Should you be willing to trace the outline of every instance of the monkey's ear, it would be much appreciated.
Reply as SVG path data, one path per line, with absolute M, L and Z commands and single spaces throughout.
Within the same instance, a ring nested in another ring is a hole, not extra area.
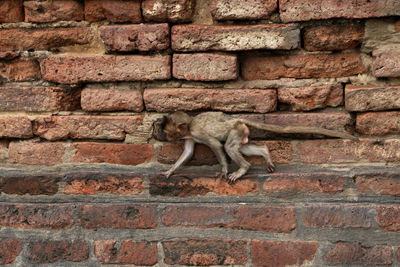
M 178 129 L 182 131 L 186 130 L 187 128 L 187 124 L 186 123 L 182 123 L 178 125 Z

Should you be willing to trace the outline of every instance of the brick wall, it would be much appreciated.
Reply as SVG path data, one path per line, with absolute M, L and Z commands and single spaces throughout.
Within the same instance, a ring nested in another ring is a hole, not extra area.
M 137 266 L 203 265 L 266 266 L 400 266 L 400 20 L 400 2 L 396 0 L 140 0 L 0 0 L 0 263 L 12 266 L 98 266 L 111 264 Z M 268 145 L 277 168 L 274 174 L 267 174 L 260 158 L 248 158 L 255 165 L 246 176 L 233 185 L 213 175 L 218 169 L 216 157 L 206 146 L 198 145 L 189 165 L 167 180 L 159 174 L 177 159 L 182 151 L 182 144 L 163 141 L 153 123 L 163 115 L 176 109 L 195 114 L 200 111 L 222 111 L 257 121 L 285 125 L 308 125 L 349 132 L 360 137 L 359 141 L 332 139 L 309 135 L 277 135 L 252 130 L 253 142 Z

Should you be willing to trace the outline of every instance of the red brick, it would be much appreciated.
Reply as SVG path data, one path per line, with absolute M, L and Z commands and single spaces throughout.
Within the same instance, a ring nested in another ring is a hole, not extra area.
M 400 162 L 400 157 L 398 151 L 400 148 L 400 144 L 399 140 L 389 140 L 379 141 L 372 139 L 363 139 L 358 142 L 347 140 L 331 139 L 333 140 L 318 140 L 306 141 L 298 145 L 297 149 L 302 162 L 310 164 L 341 163 L 357 162 L 361 161 L 374 162 Z
M 278 88 L 278 98 L 279 102 L 284 103 L 290 106 L 291 110 L 298 111 L 307 111 L 315 109 L 330 107 L 335 107 L 340 106 L 343 102 L 343 85 L 327 85 L 325 86 L 310 87 L 296 88 Z
M 25 20 L 29 22 L 38 22 L 40 23 L 45 22 L 68 21 L 79 21 L 84 20 L 83 4 L 78 0 L 61 0 L 56 1 L 48 0 L 41 2 L 36 0 L 32 1 L 24 1 L 25 13 Z
M 398 172 L 379 172 L 377 173 L 370 173 L 366 174 L 356 175 L 354 179 L 358 190 L 363 193 L 370 193 L 382 195 L 400 196 L 400 181 L 398 178 Z
M 32 129 L 32 125 L 30 120 L 25 116 L 0 116 L 0 138 L 29 138 L 33 136 Z
M 326 261 L 330 264 L 338 265 L 347 264 L 353 264 L 369 266 L 386 265 L 393 263 L 393 249 L 389 246 L 364 246 L 359 243 L 352 243 L 338 242 L 332 250 L 327 253 L 326 257 Z
M 60 164 L 62 163 L 65 149 L 62 143 L 37 143 L 28 141 L 30 142 L 11 142 L 9 146 L 9 161 L 12 163 L 32 165 L 44 165 L 48 166 Z
M 74 110 L 79 108 L 80 90 L 76 90 L 71 88 L 35 86 L 7 86 L 0 89 L 0 111 L 17 111 L 38 112 L 65 111 Z
M 323 173 L 313 172 L 307 173 L 301 172 L 303 173 L 276 173 L 271 174 L 268 180 L 263 183 L 263 190 L 269 194 L 284 192 L 291 192 L 320 193 L 324 193 L 335 194 L 343 191 L 344 185 L 344 179 L 342 175 L 336 173 L 322 172 Z
M 8 158 L 8 151 L 9 141 L 5 140 L 0 140 L 0 162 L 4 163 Z
M 400 207 L 398 206 L 378 206 L 377 209 L 377 215 L 375 218 L 379 225 L 386 231 L 400 231 Z
M 351 111 L 376 111 L 392 109 L 400 108 L 400 86 L 387 86 L 383 87 L 371 86 L 355 86 L 347 85 L 345 91 L 345 100 L 346 110 Z
M 280 232 L 289 233 L 296 228 L 296 215 L 294 209 L 290 207 L 256 206 L 241 206 L 237 207 L 215 206 L 200 206 L 172 206 L 165 208 L 161 219 L 164 225 L 168 226 L 181 227 L 219 228 L 228 228 L 242 230 L 249 230 L 271 232 Z
M 16 258 L 19 254 L 21 250 L 22 244 L 21 240 L 17 239 L 7 239 L 1 238 L 0 241 L 0 264 L 4 265 L 5 264 L 13 264 Z
M 400 112 L 396 111 L 391 112 L 374 112 L 359 114 L 357 114 L 356 125 L 356 129 L 358 133 L 369 135 L 378 135 L 376 136 L 393 135 L 400 133 Z
M 144 19 L 147 21 L 170 22 L 175 23 L 188 22 L 192 21 L 196 0 L 142 0 L 142 11 Z
M 274 267 L 284 267 L 290 265 L 302 265 L 306 261 L 313 261 L 318 247 L 318 242 L 283 241 L 252 241 L 251 244 L 251 251 L 252 263 L 256 266 L 261 266 L 265 267 L 269 266 Z
M 345 205 L 347 206 L 339 205 L 331 205 L 327 206 L 319 205 L 313 205 L 304 208 L 303 223 L 306 227 L 334 228 L 370 228 L 372 224 L 372 219 L 369 214 L 373 210 L 365 206 L 353 205 Z
M 271 14 L 275 12 L 277 8 L 277 0 L 252 0 L 248 1 L 234 0 L 211 0 L 209 5 L 211 10 L 212 15 L 215 20 L 250 20 L 265 19 L 269 18 Z
M 140 7 L 140 1 L 136 0 L 128 0 L 130 1 L 122 0 L 84 0 L 85 11 L 85 20 L 92 22 L 107 20 L 116 23 L 138 23 L 142 22 L 141 12 Z
M 152 266 L 158 262 L 158 256 L 157 247 L 156 243 L 152 242 L 136 242 L 130 239 L 122 241 L 117 247 L 117 240 L 98 240 L 94 241 L 94 252 L 96 256 L 102 264 L 132 264 L 144 266 Z
M 88 44 L 90 40 L 89 32 L 89 28 L 58 28 L 54 29 L 0 29 L 0 50 L 15 50 L 19 51 L 28 50 L 45 50 L 54 49 L 60 47 L 85 44 Z
M 94 195 L 106 193 L 107 194 L 130 195 L 139 195 L 143 190 L 143 178 L 139 177 L 135 175 L 127 175 L 95 173 L 96 174 L 89 173 L 87 174 L 83 173 L 79 173 L 69 178 L 64 188 L 64 194 L 75 194 Z
M 314 20 L 334 18 L 348 18 L 352 19 L 357 18 L 368 18 L 400 15 L 400 3 L 395 0 L 391 0 L 383 2 L 379 0 L 350 0 L 346 1 L 328 0 L 299 0 L 295 1 L 285 0 L 279 0 L 280 13 L 280 17 L 283 22 L 300 21 Z M 322 5 L 325 8 L 321 8 Z
M 152 177 L 150 181 L 150 193 L 152 196 L 183 197 L 204 196 L 210 193 L 225 196 L 231 196 L 251 194 L 257 193 L 259 190 L 257 181 L 248 179 L 241 179 L 233 184 L 230 184 L 227 179 L 215 178 L 215 175 L 209 177 L 205 175 L 200 177 L 177 174 L 168 179 L 161 175 Z
M 28 248 L 28 254 L 27 256 L 29 260 L 37 264 L 50 263 L 59 262 L 57 261 L 63 260 L 75 262 L 79 262 L 87 260 L 89 256 L 89 245 L 85 242 L 73 241 L 75 242 L 59 241 L 50 241 L 46 240 L 39 243 L 31 243 Z
M 147 111 L 168 112 L 179 110 L 186 110 L 190 111 L 195 110 L 216 110 L 228 112 L 257 112 L 262 113 L 274 111 L 276 110 L 277 102 L 277 95 L 276 90 L 239 89 L 203 89 L 181 88 L 161 88 L 157 89 L 146 89 L 144 93 L 144 99 Z
M 273 140 L 269 141 L 252 141 L 253 144 L 261 146 L 267 146 L 270 152 L 272 160 L 275 163 L 279 163 L 286 164 L 291 162 L 293 158 L 293 145 L 289 142 L 291 141 L 279 140 Z M 250 157 L 244 157 L 253 165 L 265 165 L 265 159 L 259 156 L 252 156 Z
M 37 80 L 41 78 L 40 68 L 38 63 L 36 60 L 28 59 L 19 59 L 8 62 L 0 62 L 0 80 L 7 81 L 15 81 L 19 82 L 26 81 L 32 81 Z
M 96 139 L 119 140 L 124 140 L 126 135 L 127 134 L 134 133 L 143 121 L 143 115 L 129 116 L 87 116 L 76 115 L 74 116 L 62 116 L 40 117 L 36 118 L 33 125 L 34 134 L 51 141 L 67 139 Z
M 305 28 L 303 35 L 304 43 L 304 48 L 309 51 L 325 51 L 353 49 L 358 47 L 363 41 L 364 35 L 364 26 L 360 25 L 331 25 L 327 26 L 318 26 Z
M 373 55 L 375 58 L 373 62 L 373 66 L 372 66 L 374 74 L 377 77 L 400 77 L 400 63 L 399 65 L 400 57 L 400 49 L 396 49 L 392 50 L 374 51 L 373 50 Z
M 142 81 L 162 79 L 169 79 L 171 76 L 170 56 L 141 56 L 137 55 L 129 56 L 117 56 L 111 55 L 91 56 L 75 56 L 55 55 L 49 57 L 41 62 L 41 67 L 44 79 L 55 82 L 67 84 L 71 84 L 87 82 L 102 82 L 131 81 L 142 80 Z
M 145 205 L 140 204 L 136 205 L 84 205 L 79 207 L 78 211 L 79 225 L 84 228 L 93 229 L 107 228 L 124 229 L 153 229 L 157 227 L 157 207 L 153 205 Z
M 33 229 L 58 229 L 71 228 L 74 222 L 73 215 L 73 208 L 71 205 L 59 204 L 34 204 L 30 205 L 22 204 L 2 204 L 0 207 L 0 225 L 16 228 Z
M 11 60 L 16 58 L 19 57 L 19 53 L 18 52 L 10 51 L 0 51 L 0 60 Z
M 247 259 L 246 252 L 246 241 L 207 239 L 202 240 L 184 240 L 167 242 L 163 242 L 165 257 L 164 262 L 167 264 L 194 265 L 199 265 L 203 266 L 207 265 L 244 265 Z
M 262 24 L 258 25 L 236 25 L 232 26 L 206 25 L 179 25 L 173 26 L 171 31 L 172 37 L 172 49 L 178 51 L 204 51 L 213 50 L 232 51 L 243 50 L 266 49 L 276 49 L 287 50 L 297 48 L 300 44 L 300 30 L 297 25 L 289 24 Z
M 269 79 L 290 78 L 325 78 L 344 77 L 364 73 L 366 69 L 362 62 L 360 55 L 353 53 L 348 53 L 344 54 L 308 54 L 281 56 L 248 56 L 242 59 L 242 75 L 245 80 Z
M 104 26 L 100 27 L 101 38 L 106 47 L 107 51 L 115 52 L 116 51 L 141 51 L 164 50 L 169 47 L 170 39 L 169 25 L 166 23 L 161 24 L 147 24 L 125 25 L 118 25 Z
M 24 0 L 4 0 L 0 1 L 0 23 L 6 23 L 21 22 L 24 20 L 23 1 Z
M 87 88 L 81 91 L 81 105 L 83 110 L 88 111 L 126 111 L 141 112 L 144 108 L 142 90 L 130 90 L 108 89 L 92 89 Z
M 113 164 L 132 165 L 136 165 L 144 163 L 150 161 L 154 154 L 154 149 L 152 144 L 123 144 L 103 143 L 99 143 L 84 142 L 80 143 L 74 143 L 73 146 L 77 151 L 73 159 L 76 163 L 108 163 Z
M 4 176 L 0 178 L 0 192 L 7 194 L 24 195 L 24 194 L 35 195 L 55 195 L 58 191 L 58 184 L 60 177 L 56 175 L 48 175 L 26 174 L 20 175 L 12 175 L 8 177 L 4 177 Z
M 198 53 L 194 54 L 173 54 L 173 76 L 178 79 L 193 80 L 215 81 L 232 80 L 238 78 L 238 61 L 236 55 L 225 55 L 209 53 Z

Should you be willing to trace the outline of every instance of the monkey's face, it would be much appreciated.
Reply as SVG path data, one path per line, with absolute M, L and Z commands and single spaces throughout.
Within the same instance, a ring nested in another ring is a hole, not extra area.
M 169 123 L 167 122 L 166 126 L 165 124 L 164 133 L 166 134 L 168 142 L 169 141 L 175 141 L 179 140 L 183 138 L 187 135 L 187 126 L 185 125 L 177 125 L 174 123 Z

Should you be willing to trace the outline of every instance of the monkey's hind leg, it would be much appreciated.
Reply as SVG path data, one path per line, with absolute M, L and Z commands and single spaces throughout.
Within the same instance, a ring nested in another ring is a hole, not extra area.
M 251 144 L 247 144 L 240 147 L 240 152 L 245 155 L 248 156 L 263 156 L 266 162 L 268 172 L 273 172 L 275 169 L 275 165 L 274 165 L 270 155 L 269 149 L 265 146 L 259 146 Z
M 243 139 L 238 136 L 237 130 L 233 129 L 230 132 L 226 142 L 224 146 L 225 150 L 229 156 L 240 168 L 235 172 L 234 172 L 227 176 L 230 182 L 234 182 L 241 177 L 247 172 L 251 165 L 250 163 L 246 161 L 242 155 L 239 150 L 242 145 L 241 143 Z

